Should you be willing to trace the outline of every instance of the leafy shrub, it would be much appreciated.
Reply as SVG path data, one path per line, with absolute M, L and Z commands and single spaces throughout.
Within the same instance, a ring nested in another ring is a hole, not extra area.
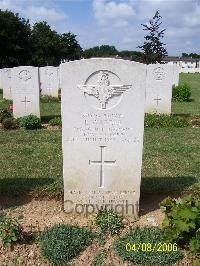
M 181 102 L 185 101 L 183 102 L 188 102 L 190 100 L 191 94 L 191 87 L 187 84 L 181 84 L 177 86 L 173 86 L 172 93 L 172 100 L 174 101 Z
M 41 122 L 40 118 L 36 117 L 38 116 L 33 115 L 29 115 L 27 116 L 26 116 L 19 118 L 16 120 L 18 125 L 21 127 L 25 128 L 26 129 L 37 129 L 41 128 Z
M 164 230 L 166 240 L 172 242 L 170 241 L 175 241 L 184 247 L 189 248 L 191 253 L 200 257 L 200 240 L 199 236 L 200 226 L 200 195 L 194 195 L 190 194 L 182 199 L 173 199 L 169 197 L 165 199 L 165 200 L 161 202 L 161 209 L 164 211 L 165 215 L 162 226 Z
M 200 127 L 200 116 L 194 116 L 190 119 L 189 123 L 193 126 L 195 126 Z
M 6 108 L 4 109 L 0 109 L 0 123 L 6 118 L 11 118 L 12 116 L 12 115 Z
M 43 103 L 58 102 L 60 101 L 59 98 L 48 95 L 42 95 L 40 99 L 41 102 Z
M 187 127 L 189 124 L 186 119 L 173 115 L 169 115 L 159 114 L 161 115 L 153 114 L 146 114 L 145 117 L 145 127 L 156 128 L 162 128 L 173 127 L 177 128 L 178 127 Z
M 11 218 L 7 216 L 4 214 L 0 214 L 0 238 L 4 246 L 8 246 L 22 239 L 22 230 L 17 219 Z
M 43 232 L 39 238 L 39 242 L 38 243 L 44 257 L 48 259 L 52 263 L 55 265 L 64 265 L 77 255 L 90 244 L 93 237 L 93 233 L 88 229 L 70 225 L 58 224 L 49 229 L 47 229 Z
M 60 117 L 56 117 L 52 119 L 49 121 L 49 124 L 52 126 L 61 126 L 62 124 L 61 118 Z
M 93 260 L 93 266 L 101 266 L 105 265 L 105 263 L 106 253 L 104 249 L 103 249 L 99 251 L 95 256 Z
M 142 227 L 144 228 L 134 227 L 136 228 L 131 228 L 129 232 L 125 235 L 116 240 L 114 244 L 114 248 L 117 254 L 125 261 L 129 261 L 135 264 L 146 265 L 170 265 L 176 261 L 182 258 L 181 252 L 178 248 L 174 242 L 174 246 L 172 251 L 167 251 L 163 233 L 159 228 L 155 227 Z
M 194 184 L 193 185 L 188 188 L 187 188 L 183 191 L 183 195 L 187 195 L 192 194 L 192 195 L 200 197 L 200 182 Z
M 105 233 L 107 232 L 111 234 L 112 235 L 116 234 L 123 226 L 122 217 L 117 214 L 117 213 L 112 210 L 108 210 L 105 208 L 101 210 L 100 210 L 97 215 L 96 219 L 96 223 L 100 228 L 103 233 Z
M 4 118 L 2 122 L 2 128 L 5 129 L 16 129 L 18 127 L 16 121 L 17 120 L 12 117 L 8 117 L 10 118 Z

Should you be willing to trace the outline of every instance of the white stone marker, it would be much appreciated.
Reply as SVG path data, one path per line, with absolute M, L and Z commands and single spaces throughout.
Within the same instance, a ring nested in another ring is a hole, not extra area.
M 40 67 L 39 70 L 40 78 L 40 82 L 41 94 L 55 97 L 58 97 L 59 82 L 59 78 L 58 67 L 48 66 L 46 67 Z
M 75 212 L 88 214 L 88 212 L 98 211 L 102 206 L 112 208 L 116 211 L 137 218 L 140 189 L 142 157 L 143 141 L 144 119 L 145 84 L 146 70 L 146 65 L 134 62 L 117 59 L 110 59 L 102 58 L 100 59 L 86 59 L 65 63 L 61 65 L 62 78 L 61 82 L 62 92 L 62 133 L 64 180 L 64 208 L 68 213 Z
M 173 74 L 173 85 L 178 86 L 179 84 L 179 79 L 180 67 L 176 65 L 173 65 L 174 69 Z
M 11 83 L 11 68 L 4 68 L 1 73 L 2 81 L 3 94 L 3 98 L 8 100 L 12 100 L 12 96 Z
M 161 113 L 166 114 L 170 114 L 171 112 L 171 108 L 172 88 L 174 75 L 174 70 L 173 65 L 159 64 L 152 64 L 147 66 L 147 75 L 146 90 L 145 111 L 147 113 L 155 113 L 159 114 Z
M 39 76 L 38 69 L 37 67 L 27 66 L 22 66 L 18 67 L 12 68 L 11 72 L 12 78 L 13 100 L 13 114 L 15 118 L 26 116 L 31 114 L 40 117 L 40 111 L 39 90 Z

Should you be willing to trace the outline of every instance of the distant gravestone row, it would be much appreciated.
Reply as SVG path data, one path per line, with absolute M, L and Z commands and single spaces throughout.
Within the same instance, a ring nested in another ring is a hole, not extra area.
M 59 68 L 57 67 L 48 66 L 46 67 L 41 67 L 37 72 L 39 83 L 40 90 L 42 95 L 46 95 L 54 97 L 58 97 L 59 83 L 60 82 L 59 77 Z M 1 69 L 0 76 L 0 88 L 3 88 L 3 98 L 5 99 L 12 100 L 12 92 L 14 89 L 11 84 L 12 74 L 11 75 L 12 69 L 13 68 L 3 68 L 5 69 Z M 30 66 L 22 66 L 18 69 L 30 70 Z M 14 68 L 17 69 L 18 67 Z
M 31 114 L 35 115 L 40 117 L 40 109 L 39 105 L 40 101 L 40 95 L 46 95 L 54 97 L 58 97 L 58 93 L 60 84 L 59 75 L 59 68 L 50 66 L 44 67 L 39 68 L 30 66 L 19 66 L 21 67 L 7 68 L 1 69 L 0 76 L 0 85 L 3 89 L 3 98 L 9 100 L 13 100 L 13 114 L 15 118 L 25 116 Z
M 54 97 L 58 97 L 58 92 L 60 85 L 60 77 L 62 74 L 60 68 L 51 66 L 36 68 L 38 67 L 24 66 L 19 67 L 2 69 L 0 73 L 0 85 L 3 89 L 3 98 L 10 100 L 13 100 L 14 116 L 17 117 L 32 114 L 40 115 L 39 107 L 39 95 L 46 95 Z M 171 112 L 172 85 L 178 85 L 179 77 L 179 67 L 163 64 L 153 64 L 147 66 L 145 78 L 146 82 L 145 88 L 145 113 L 161 113 L 170 114 Z M 112 98 L 108 105 L 114 100 Z M 102 103 L 102 106 L 106 105 L 106 103 Z M 78 76 L 80 73 L 77 73 L 77 78 Z

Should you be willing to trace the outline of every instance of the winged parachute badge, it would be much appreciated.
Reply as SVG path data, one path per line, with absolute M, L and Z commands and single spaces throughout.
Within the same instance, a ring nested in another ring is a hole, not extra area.
M 78 85 L 78 88 L 82 90 L 85 93 L 89 95 L 95 96 L 99 101 L 102 109 L 106 109 L 106 105 L 108 102 L 108 100 L 114 96 L 117 96 L 123 94 L 124 92 L 132 87 L 132 85 L 111 85 L 110 82 L 109 77 L 109 73 L 105 71 L 101 71 L 99 80 L 97 81 L 97 85 Z

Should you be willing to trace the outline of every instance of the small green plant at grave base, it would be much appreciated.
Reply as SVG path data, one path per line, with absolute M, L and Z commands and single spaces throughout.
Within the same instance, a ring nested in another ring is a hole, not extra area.
M 165 200 L 161 202 L 161 209 L 165 212 L 165 217 L 163 221 L 162 226 L 164 230 L 165 238 L 168 241 L 175 241 L 179 244 L 184 247 L 189 248 L 190 253 L 200 258 L 200 197 L 197 193 L 197 195 L 190 194 L 182 199 L 173 199 L 169 197 L 165 199 Z
M 181 84 L 177 86 L 173 86 L 172 91 L 172 99 L 173 101 L 182 102 L 186 102 L 190 101 L 191 93 L 191 87 L 187 84 Z
M 59 98 L 47 95 L 42 95 L 44 96 L 41 96 L 40 100 L 43 104 L 44 103 L 59 102 L 60 101 Z
M 4 214 L 0 214 L 0 238 L 4 246 L 9 246 L 16 242 L 20 241 L 22 238 L 22 230 L 19 224 L 19 223 L 18 219 L 11 218 L 7 216 Z
M 2 123 L 2 121 L 6 118 L 11 118 L 12 116 L 12 115 L 5 107 L 4 109 L 0 109 L 0 123 Z
M 5 129 L 16 129 L 18 126 L 16 121 L 17 120 L 12 117 L 8 118 L 3 119 L 2 124 L 2 128 Z
M 105 237 L 102 231 L 98 232 L 96 232 L 96 238 L 100 246 L 101 246 L 105 245 L 106 241 L 105 242 Z
M 144 228 L 134 227 L 136 228 L 131 228 L 129 232 L 115 241 L 114 244 L 114 248 L 117 254 L 125 261 L 129 261 L 137 265 L 171 265 L 182 258 L 181 252 L 176 244 L 177 243 L 171 243 L 167 244 L 164 239 L 164 236 L 162 230 L 156 227 L 142 227 Z
M 61 126 L 62 124 L 61 118 L 60 117 L 56 117 L 52 119 L 49 121 L 49 124 L 52 126 Z
M 119 232 L 120 229 L 124 227 L 123 226 L 122 217 L 111 209 L 112 210 L 107 210 L 106 208 L 102 208 L 98 213 L 96 217 L 96 223 L 100 228 L 103 233 L 109 233 L 112 235 L 113 235 Z
M 27 116 L 21 117 L 17 119 L 16 120 L 19 127 L 22 127 L 26 129 L 37 129 L 41 128 L 41 122 L 40 118 L 36 117 L 38 116 L 33 115 L 29 115 Z
M 89 229 L 76 226 L 62 224 L 58 224 L 50 228 L 45 230 L 40 236 L 38 240 L 38 244 L 44 257 L 50 261 L 54 265 L 64 265 L 79 254 L 83 250 L 90 244 L 94 236 L 94 235 Z
M 159 114 L 161 115 L 153 114 L 146 114 L 145 117 L 145 127 L 148 128 L 166 128 L 171 127 L 178 128 L 187 127 L 189 124 L 186 119 L 173 115 L 169 115 Z
M 93 260 L 93 266 L 101 266 L 105 265 L 106 253 L 107 252 L 103 249 L 99 251 L 95 256 Z

